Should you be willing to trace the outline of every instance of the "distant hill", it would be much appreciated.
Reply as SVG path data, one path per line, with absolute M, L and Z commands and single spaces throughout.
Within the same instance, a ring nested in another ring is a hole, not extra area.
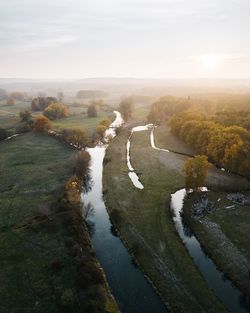
M 78 91 L 78 92 L 76 96 L 78 98 L 96 98 L 107 97 L 108 95 L 107 93 L 101 90 L 82 90 Z

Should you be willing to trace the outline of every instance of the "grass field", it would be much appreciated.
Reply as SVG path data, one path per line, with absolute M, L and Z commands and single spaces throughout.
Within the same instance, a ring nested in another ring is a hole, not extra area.
M 86 114 L 80 114 L 70 115 L 69 117 L 52 121 L 52 128 L 57 131 L 59 131 L 66 128 L 76 128 L 87 131 L 90 136 L 94 131 L 101 120 L 114 117 L 113 116 L 113 114 L 109 115 L 108 113 L 103 111 L 99 111 L 97 117 L 91 118 L 87 117 Z
M 91 311 L 95 307 L 95 312 L 119 312 L 112 297 L 94 256 L 88 233 L 81 218 L 77 220 L 68 213 L 56 211 L 57 201 L 63 194 L 64 185 L 72 174 L 74 164 L 75 152 L 71 149 L 50 137 L 27 133 L 8 141 L 0 143 L 0 236 L 1 240 L 0 249 L 0 294 L 1 312 L 28 313 L 37 313 L 86 312 Z M 80 289 L 77 282 L 80 264 L 88 263 L 88 271 L 85 270 L 85 282 L 92 277 L 91 271 L 98 272 L 99 281 Z
M 0 100 L 0 128 L 4 128 L 9 130 L 14 133 L 15 133 L 15 127 L 18 125 L 19 121 L 19 112 L 26 109 L 30 109 L 30 102 L 20 101 L 16 101 L 16 105 L 10 106 L 6 105 L 6 101 L 4 100 Z
M 226 312 L 207 286 L 179 238 L 176 232 L 169 207 L 170 195 L 184 185 L 183 175 L 176 168 L 175 162 L 182 164 L 185 156 L 169 154 L 154 150 L 150 147 L 149 132 L 135 133 L 132 140 L 131 149 L 131 161 L 146 189 L 140 190 L 134 188 L 129 178 L 126 163 L 126 141 L 129 133 L 124 129 L 121 134 L 114 139 L 109 146 L 105 160 L 104 175 L 104 192 L 106 205 L 112 217 L 112 211 L 118 211 L 121 217 L 119 222 L 114 221 L 122 236 L 146 273 L 160 292 L 168 307 L 175 312 Z M 161 158 L 165 158 L 168 162 L 163 162 Z M 167 163 L 175 165 L 166 166 Z

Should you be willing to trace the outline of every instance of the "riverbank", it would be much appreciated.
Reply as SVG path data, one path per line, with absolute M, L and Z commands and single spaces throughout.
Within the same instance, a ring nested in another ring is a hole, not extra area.
M 89 312 L 120 312 L 111 294 L 104 275 L 95 257 L 87 229 L 83 221 L 78 201 L 72 208 L 65 198 L 64 184 L 73 173 L 75 158 L 75 152 L 72 148 L 62 144 L 50 136 L 27 133 L 8 141 L 2 142 L 0 146 L 1 173 L 0 196 L 1 213 L 0 232 L 1 241 L 0 248 L 1 283 L 0 294 L 1 311 L 6 312 L 16 312 L 38 313 L 49 312 L 57 313 L 68 312 L 81 312 L 85 310 Z
M 227 198 L 228 193 L 221 192 L 210 191 L 202 195 L 200 194 L 189 194 L 185 201 L 183 211 L 183 215 L 186 223 L 192 230 L 199 240 L 207 254 L 210 255 L 218 267 L 235 285 L 239 287 L 246 296 L 250 297 L 250 282 L 249 278 L 250 260 L 250 254 L 249 249 L 250 241 L 248 235 L 250 231 L 250 215 L 249 213 L 250 205 L 243 206 L 239 204 L 233 203 Z M 206 212 L 201 216 L 194 216 L 193 211 L 194 203 L 201 203 L 201 197 L 207 199 L 212 208 L 210 212 Z M 249 192 L 244 192 L 244 194 L 249 194 Z
M 169 207 L 171 194 L 184 185 L 183 177 L 173 164 L 183 164 L 184 156 L 175 156 L 151 149 L 148 131 L 134 134 L 132 138 L 131 151 L 131 161 L 146 189 L 141 190 L 135 189 L 128 176 L 128 171 L 126 161 L 126 142 L 130 132 L 124 128 L 119 135 L 113 140 L 108 148 L 104 162 L 104 175 L 103 179 L 105 203 L 115 226 L 140 265 L 156 287 L 170 310 L 174 312 L 226 312 L 224 308 L 209 289 L 189 256 L 176 231 L 172 219 L 172 214 Z M 169 162 L 162 162 L 166 157 Z

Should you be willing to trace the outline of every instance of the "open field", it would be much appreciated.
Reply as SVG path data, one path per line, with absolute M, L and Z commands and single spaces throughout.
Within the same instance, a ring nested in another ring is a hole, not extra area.
M 16 104 L 11 106 L 6 105 L 6 101 L 1 99 L 0 104 L 0 128 L 4 128 L 10 130 L 14 133 L 15 133 L 15 127 L 18 125 L 19 121 L 19 112 L 26 109 L 30 109 L 30 102 L 22 101 L 16 101 Z
M 110 117 L 108 113 L 103 111 L 99 111 L 97 117 L 90 118 L 85 114 L 70 115 L 69 117 L 52 121 L 52 128 L 57 131 L 59 131 L 66 128 L 77 128 L 82 130 L 86 130 L 90 136 L 93 133 L 100 121 L 104 119 L 110 118 L 114 117 L 112 113 Z
M 176 170 L 176 167 L 162 162 L 160 158 L 166 158 L 171 165 L 177 160 L 181 164 L 185 158 L 184 156 L 169 154 L 151 149 L 149 141 L 149 132 L 135 133 L 132 138 L 131 153 L 131 161 L 146 189 L 142 190 L 135 189 L 129 178 L 126 163 L 126 141 L 129 133 L 125 130 L 110 143 L 104 163 L 104 192 L 106 204 L 111 216 L 117 215 L 121 217 L 112 219 L 121 234 L 122 239 L 126 242 L 130 250 L 159 291 L 170 309 L 176 312 L 224 312 L 224 308 L 218 302 L 207 286 L 184 247 L 176 232 L 169 207 L 170 195 L 184 185 L 183 177 L 180 171 Z
M 1 282 L 0 293 L 1 312 L 29 313 L 58 312 L 118 312 L 118 309 L 111 295 L 102 272 L 99 267 L 94 255 L 88 233 L 79 212 L 59 210 L 61 204 L 57 201 L 63 196 L 65 184 L 73 172 L 75 152 L 71 149 L 50 137 L 27 133 L 8 141 L 0 142 L 0 189 L 1 193 L 0 202 L 0 235 L 1 239 L 0 250 L 0 278 Z M 84 276 L 84 280 L 79 282 L 79 270 Z M 84 268 L 86 262 L 89 269 Z

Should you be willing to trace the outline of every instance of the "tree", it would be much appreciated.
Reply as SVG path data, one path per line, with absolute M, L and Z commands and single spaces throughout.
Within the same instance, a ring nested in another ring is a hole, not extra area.
M 23 101 L 28 99 L 28 96 L 26 92 L 22 92 L 16 91 L 17 92 L 12 92 L 10 95 L 10 97 L 16 99 L 14 100 L 18 100 Z
M 26 110 L 28 109 L 25 110 L 20 112 L 19 115 L 21 122 L 17 128 L 17 132 L 20 133 L 28 132 L 29 131 L 33 129 L 34 123 L 30 110 Z
M 64 95 L 62 91 L 60 91 L 59 93 L 58 91 L 57 97 L 60 103 L 62 103 L 64 98 Z
M 32 120 L 32 118 L 31 111 L 26 109 L 26 110 L 19 112 L 19 116 L 22 122 L 30 122 L 28 121 Z
M 15 105 L 16 102 L 14 98 L 10 97 L 8 97 L 6 101 L 6 103 L 8 106 L 12 106 Z
M 53 120 L 63 118 L 68 116 L 69 114 L 69 112 L 68 107 L 60 103 L 54 103 L 52 104 L 51 104 L 47 107 L 45 109 L 43 113 L 43 115 L 47 117 L 51 120 Z
M 102 119 L 104 120 L 100 121 L 99 125 L 102 125 L 106 127 L 107 129 L 111 123 L 109 119 Z
M 8 137 L 8 133 L 4 128 L 0 128 L 0 140 L 3 140 L 7 138 Z
M 31 103 L 31 109 L 34 111 L 42 111 L 51 104 L 54 103 L 58 103 L 58 102 L 57 98 L 53 97 L 36 97 L 35 99 L 34 97 Z
M 88 138 L 86 133 L 84 130 L 78 129 L 64 129 L 62 133 L 62 137 L 65 141 L 73 144 L 79 146 L 84 147 L 86 146 L 88 142 Z
M 119 110 L 121 113 L 125 122 L 130 118 L 132 117 L 133 109 L 133 100 L 130 96 L 129 98 L 126 98 L 122 100 L 119 106 Z
M 81 151 L 77 153 L 76 158 L 76 174 L 78 177 L 82 177 L 87 174 L 89 166 L 90 160 L 90 154 L 86 151 Z
M 100 124 L 97 126 L 95 131 L 99 138 L 103 137 L 103 135 L 104 135 L 107 128 L 106 126 Z
M 46 117 L 42 115 L 38 115 L 35 120 L 34 127 L 36 131 L 41 133 L 46 132 L 50 129 L 51 129 L 51 124 L 50 120 Z
M 208 161 L 207 156 L 203 155 L 198 155 L 193 158 L 190 158 L 185 161 L 184 164 L 183 170 L 185 174 L 185 184 L 186 188 L 193 188 L 194 190 L 198 190 L 198 188 L 203 186 L 206 178 L 207 176 L 208 169 L 212 166 Z
M 87 113 L 88 117 L 97 117 L 97 112 L 95 104 L 92 104 L 88 106 Z
M 150 111 L 148 115 L 148 121 L 151 122 L 155 123 L 165 121 L 170 117 L 177 113 L 181 112 L 188 109 L 190 107 L 191 103 L 190 104 L 190 99 L 181 98 L 170 96 L 164 96 L 166 97 L 162 97 L 152 104 L 151 107 Z

